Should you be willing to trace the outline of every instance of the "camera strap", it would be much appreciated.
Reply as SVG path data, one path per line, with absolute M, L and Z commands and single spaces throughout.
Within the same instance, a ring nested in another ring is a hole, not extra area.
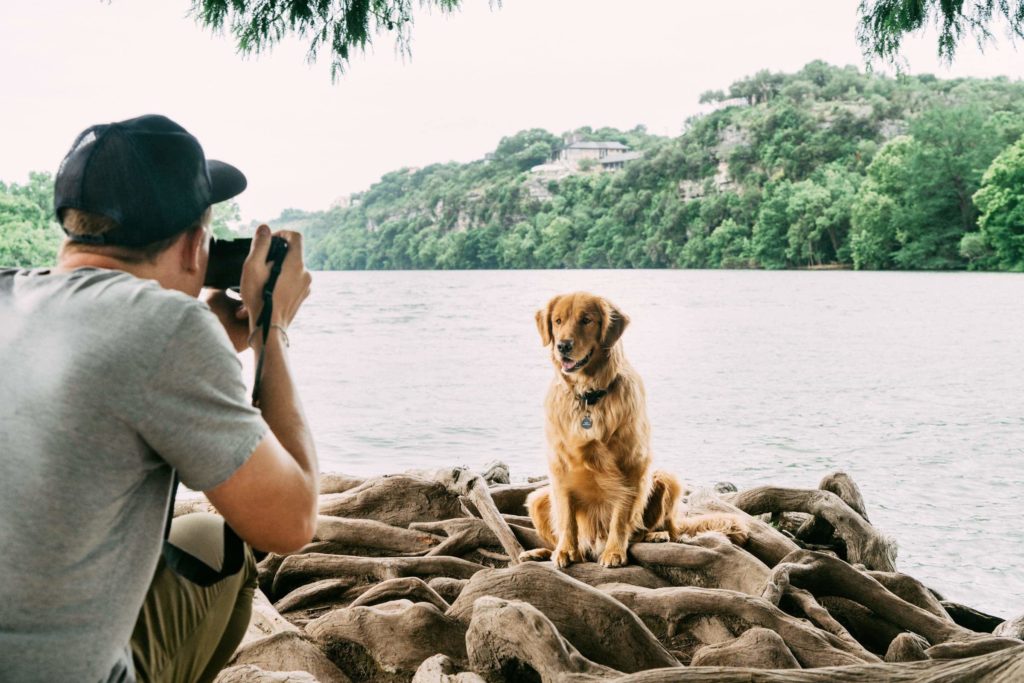
M 271 261 L 270 273 L 262 292 L 263 306 L 256 324 L 260 331 L 262 342 L 256 368 L 252 397 L 252 404 L 258 408 L 260 404 L 259 393 L 261 382 L 266 344 L 269 336 L 273 306 L 273 293 L 283 262 L 283 258 Z

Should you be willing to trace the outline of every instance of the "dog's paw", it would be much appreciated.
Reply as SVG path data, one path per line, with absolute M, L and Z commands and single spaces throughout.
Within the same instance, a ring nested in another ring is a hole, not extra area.
M 550 559 L 552 555 L 552 551 L 547 548 L 537 548 L 532 550 L 522 552 L 519 556 L 519 561 L 544 561 Z
M 658 531 L 654 532 L 649 532 L 645 533 L 642 539 L 644 542 L 659 543 L 668 542 L 672 540 L 671 534 L 667 531 Z
M 626 565 L 628 561 L 625 549 L 610 548 L 606 548 L 602 553 L 600 557 L 600 564 L 608 568 L 620 567 Z
M 574 563 L 581 562 L 583 558 L 581 552 L 577 549 L 572 549 L 559 546 L 552 554 L 551 559 L 558 568 L 564 568 Z

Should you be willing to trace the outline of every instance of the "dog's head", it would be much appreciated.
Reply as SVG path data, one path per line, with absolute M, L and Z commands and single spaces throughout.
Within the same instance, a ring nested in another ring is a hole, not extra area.
M 565 375 L 574 373 L 595 362 L 603 359 L 619 339 L 629 322 L 628 318 L 606 299 L 584 292 L 554 296 L 544 308 L 536 312 L 536 324 L 544 345 L 551 347 L 553 360 Z

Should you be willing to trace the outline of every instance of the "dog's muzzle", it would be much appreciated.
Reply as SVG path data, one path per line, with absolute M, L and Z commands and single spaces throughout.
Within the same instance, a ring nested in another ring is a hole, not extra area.
M 577 361 L 564 355 L 560 357 L 562 371 L 566 373 L 574 372 L 585 366 L 590 360 L 592 354 L 592 350 L 583 358 Z

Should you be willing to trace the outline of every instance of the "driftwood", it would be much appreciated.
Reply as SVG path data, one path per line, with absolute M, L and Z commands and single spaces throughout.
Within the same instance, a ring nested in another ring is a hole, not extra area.
M 601 592 L 556 570 L 551 563 L 526 563 L 506 569 L 484 570 L 473 577 L 447 613 L 467 625 L 472 616 L 475 603 L 483 596 L 492 596 L 510 600 L 526 600 L 549 617 L 576 648 L 594 661 L 628 672 L 679 664 L 636 615 L 616 600 Z
M 509 483 L 507 467 L 495 462 L 482 476 L 458 467 L 367 479 L 323 474 L 320 517 L 314 541 L 296 553 L 263 557 L 250 629 L 220 683 L 245 680 L 398 683 L 509 683 L 589 681 L 925 681 L 1024 680 L 1024 618 L 1006 619 L 943 600 L 939 594 L 895 568 L 895 543 L 871 525 L 864 496 L 848 474 L 831 473 L 814 489 L 759 488 L 736 492 L 730 485 L 688 494 L 689 513 L 729 512 L 746 517 L 751 535 L 741 547 L 711 532 L 677 543 L 637 543 L 630 546 L 628 566 L 611 569 L 589 561 L 558 570 L 549 563 L 518 563 L 519 551 L 545 547 L 523 506 L 526 496 L 546 482 Z M 192 507 L 209 506 L 201 497 L 187 503 Z
M 864 565 L 868 569 L 895 572 L 896 545 L 894 541 L 877 530 L 839 496 L 827 490 L 815 490 L 793 489 L 766 486 L 743 491 L 731 496 L 732 504 L 752 515 L 793 511 L 803 512 L 825 520 L 833 527 L 837 536 L 844 542 L 848 558 L 851 563 Z
M 438 653 L 444 654 L 457 662 L 465 662 L 465 626 L 457 620 L 447 616 L 430 603 L 400 600 L 373 606 L 353 607 L 334 610 L 307 625 L 306 630 L 318 643 L 330 659 L 349 676 L 358 680 L 409 680 L 424 659 Z

